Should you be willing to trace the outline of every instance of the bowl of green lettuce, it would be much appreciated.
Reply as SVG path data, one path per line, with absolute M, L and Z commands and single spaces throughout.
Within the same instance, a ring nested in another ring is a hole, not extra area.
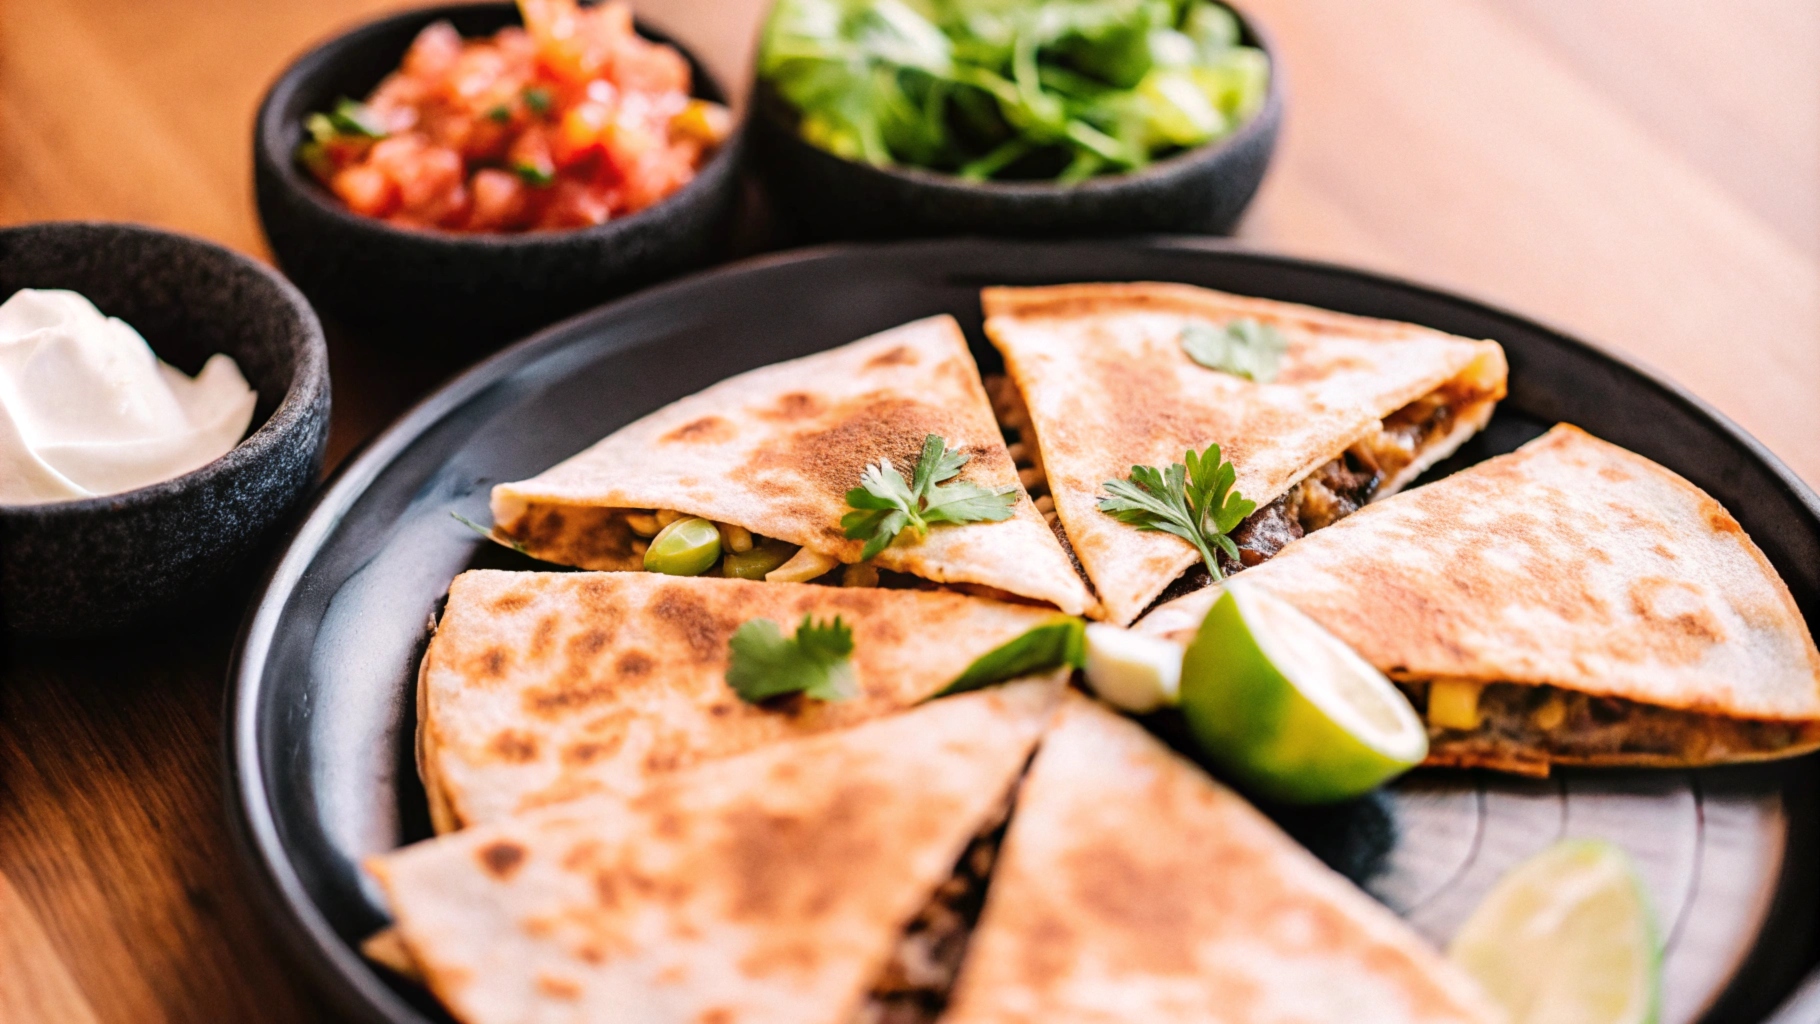
M 1097 234 L 1147 231 L 1228 232 L 1255 192 L 1268 164 L 1282 116 L 1281 71 L 1258 27 L 1226 4 L 1202 0 L 777 0 L 761 33 L 753 94 L 753 142 L 767 189 L 786 222 L 808 237 L 890 237 L 939 234 Z

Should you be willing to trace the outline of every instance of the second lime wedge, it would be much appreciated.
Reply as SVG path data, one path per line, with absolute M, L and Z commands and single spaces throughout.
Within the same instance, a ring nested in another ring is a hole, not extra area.
M 1659 956 L 1652 915 L 1645 892 L 1627 856 L 1613 844 L 1592 840 L 1565 840 L 1536 855 L 1501 878 L 1449 944 L 1449 957 L 1478 979 L 1489 995 L 1509 1012 L 1511 1024 L 1649 1024 L 1656 1019 L 1659 987 Z
M 1186 720 L 1207 756 L 1248 789 L 1268 799 L 1297 803 L 1331 802 L 1359 796 L 1421 762 L 1427 752 L 1426 731 L 1411 705 L 1384 676 L 1336 637 L 1290 604 L 1240 580 L 1230 581 L 1203 621 L 1184 658 L 1179 697 Z

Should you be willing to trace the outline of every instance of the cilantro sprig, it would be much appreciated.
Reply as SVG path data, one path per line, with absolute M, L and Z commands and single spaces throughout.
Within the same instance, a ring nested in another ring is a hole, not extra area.
M 1237 318 L 1218 328 L 1199 322 L 1191 322 L 1182 329 L 1181 338 L 1183 349 L 1194 361 L 1207 368 L 1239 376 L 1260 383 L 1270 383 L 1276 379 L 1282 357 L 1288 350 L 1288 341 L 1276 327 L 1250 318 Z
M 867 539 L 861 558 L 870 559 L 892 543 L 904 529 L 911 529 L 919 538 L 926 536 L 929 526 L 940 523 L 998 522 L 1009 518 L 1018 498 L 1015 486 L 992 491 L 969 482 L 945 483 L 955 477 L 971 458 L 966 453 L 948 449 L 944 439 L 931 433 L 926 440 L 909 483 L 887 458 L 866 467 L 861 476 L 861 486 L 847 491 L 845 501 L 855 510 L 844 515 L 840 522 L 848 539 Z
M 828 701 L 849 699 L 857 694 L 850 659 L 854 647 L 852 633 L 838 615 L 830 621 L 818 623 L 806 614 L 792 637 L 784 637 L 778 623 L 766 618 L 749 619 L 736 630 L 729 642 L 730 661 L 726 675 L 727 682 L 744 701 L 757 703 L 788 694 L 801 693 L 808 697 Z
M 1236 560 L 1239 550 L 1227 534 L 1256 509 L 1256 504 L 1232 489 L 1237 472 L 1231 463 L 1222 461 L 1220 447 L 1214 443 L 1198 456 L 1192 449 L 1185 452 L 1185 463 L 1172 463 L 1165 471 L 1152 466 L 1133 466 L 1128 480 L 1108 481 L 1103 484 L 1109 496 L 1100 499 L 1099 510 L 1139 529 L 1166 532 L 1186 540 L 1196 548 L 1214 580 L 1224 578 L 1213 552 L 1215 548 Z

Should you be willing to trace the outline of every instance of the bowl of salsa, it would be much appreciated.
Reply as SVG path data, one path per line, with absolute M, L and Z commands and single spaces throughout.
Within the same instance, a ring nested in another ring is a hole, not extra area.
M 581 7 L 570 0 L 526 0 L 420 9 L 369 22 L 313 48 L 278 76 L 261 105 L 255 128 L 255 187 L 261 221 L 278 263 L 329 316 L 407 342 L 448 338 L 500 340 L 713 259 L 723 244 L 736 193 L 741 131 L 713 78 L 688 51 L 637 22 L 621 0 Z

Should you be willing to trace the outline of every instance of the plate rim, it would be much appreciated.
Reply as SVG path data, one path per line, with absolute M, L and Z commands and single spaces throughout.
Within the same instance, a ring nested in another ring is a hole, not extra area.
M 276 934 L 322 995 L 332 998 L 338 1009 L 384 1024 L 424 1019 L 336 934 L 305 888 L 280 839 L 260 760 L 258 703 L 266 682 L 265 666 L 285 608 L 309 566 L 360 497 L 409 445 L 479 392 L 595 322 L 609 322 L 625 311 L 727 277 L 799 264 L 921 249 L 1114 247 L 1204 253 L 1278 268 L 1307 271 L 1417 295 L 1431 301 L 1519 323 L 1626 369 L 1667 397 L 1709 422 L 1765 468 L 1816 523 L 1820 523 L 1820 495 L 1757 438 L 1711 404 L 1641 359 L 1470 294 L 1348 264 L 1287 254 L 1238 240 L 1188 235 L 1148 234 L 1122 237 L 1055 241 L 965 236 L 905 241 L 825 244 L 763 254 L 690 273 L 580 312 L 543 328 L 485 358 L 435 388 L 379 432 L 349 453 L 316 492 L 260 578 L 235 640 L 224 690 L 221 748 L 223 798 L 237 869 L 251 889 L 266 932 Z

